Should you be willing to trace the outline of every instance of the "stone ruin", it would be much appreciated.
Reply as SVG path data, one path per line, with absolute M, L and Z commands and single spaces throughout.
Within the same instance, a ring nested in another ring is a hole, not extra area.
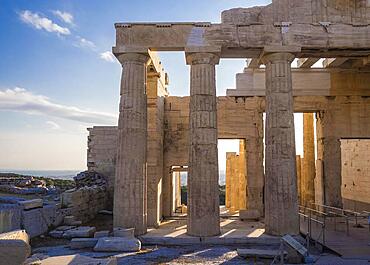
M 299 230 L 298 205 L 309 205 L 313 203 L 338 207 L 353 205 L 369 209 L 369 186 L 360 186 L 361 193 L 345 188 L 346 197 L 342 196 L 342 178 L 355 178 L 342 171 L 341 144 L 346 139 L 362 139 L 370 137 L 370 89 L 370 40 L 369 36 L 370 8 L 369 1 L 273 0 L 271 5 L 261 7 L 232 9 L 222 12 L 221 23 L 196 22 L 138 23 L 116 23 L 116 41 L 113 52 L 122 66 L 120 113 L 118 127 L 96 127 L 89 129 L 88 167 L 107 176 L 109 196 L 114 197 L 114 227 L 134 228 L 137 235 L 145 234 L 148 227 L 158 227 L 162 219 L 171 216 L 177 200 L 174 196 L 173 167 L 188 167 L 188 200 L 187 233 L 193 236 L 205 237 L 218 235 L 220 231 L 217 143 L 217 139 L 241 139 L 245 145 L 245 158 L 234 159 L 229 165 L 239 170 L 238 183 L 246 183 L 234 190 L 236 177 L 227 188 L 229 207 L 240 210 L 246 218 L 264 218 L 266 232 L 273 235 L 297 234 Z M 171 97 L 167 89 L 168 77 L 155 51 L 182 51 L 190 68 L 190 91 L 188 97 Z M 236 89 L 227 90 L 227 96 L 216 96 L 215 68 L 223 58 L 247 58 L 247 67 L 236 76 Z M 296 157 L 293 112 L 304 112 L 304 158 Z M 314 114 L 316 118 L 317 159 L 314 154 Z M 323 69 L 316 69 L 311 66 L 322 61 Z M 297 69 L 290 68 L 293 61 L 297 62 Z M 264 132 L 263 117 L 266 113 L 266 126 Z M 232 197 L 236 191 L 240 196 Z
M 118 127 L 96 127 L 89 129 L 88 168 L 106 176 L 105 186 L 92 186 L 84 180 L 86 175 L 81 175 L 81 187 L 67 192 L 62 197 L 63 210 L 82 220 L 92 218 L 104 203 L 104 198 L 113 203 L 114 229 L 134 229 L 136 235 L 144 235 L 150 227 L 158 227 L 164 217 L 170 217 L 175 206 L 173 174 L 175 167 L 188 167 L 188 198 L 187 235 L 205 238 L 220 235 L 217 139 L 241 139 L 243 155 L 228 154 L 229 172 L 226 177 L 227 205 L 230 209 L 239 210 L 245 218 L 264 218 L 266 232 L 272 235 L 299 234 L 298 205 L 323 204 L 338 207 L 345 205 L 367 208 L 370 204 L 370 187 L 366 185 L 349 185 L 369 175 L 361 173 L 370 163 L 361 161 L 355 165 L 348 162 L 356 157 L 353 153 L 343 156 L 344 152 L 361 152 L 363 157 L 369 157 L 368 143 L 363 141 L 370 137 L 370 3 L 366 0 L 343 1 L 299 0 L 273 0 L 271 5 L 262 7 L 233 9 L 222 12 L 221 23 L 198 22 L 140 23 L 116 23 L 116 43 L 112 51 L 122 66 Z M 187 97 L 171 97 L 167 89 L 169 79 L 155 51 L 182 51 L 190 68 L 190 91 Z M 223 58 L 238 58 L 249 59 L 246 68 L 236 76 L 236 89 L 228 90 L 226 96 L 216 96 L 216 67 Z M 304 158 L 296 157 L 293 112 L 304 112 Z M 313 112 L 316 118 L 317 158 L 313 154 Z M 311 68 L 322 59 L 323 69 Z M 292 61 L 297 61 L 297 69 L 291 69 Z M 89 203 L 98 198 L 103 201 L 94 202 L 90 210 Z M 92 233 L 88 227 L 81 232 Z M 235 190 L 236 183 L 244 183 Z M 263 117 L 266 113 L 265 132 Z M 108 244 L 115 241 L 108 239 Z
M 44 194 L 48 192 L 48 190 L 46 186 L 46 182 L 43 180 L 38 180 L 31 176 L 21 176 L 16 175 L 4 174 L 4 176 L 0 176 L 0 191 L 9 193 L 20 194 Z

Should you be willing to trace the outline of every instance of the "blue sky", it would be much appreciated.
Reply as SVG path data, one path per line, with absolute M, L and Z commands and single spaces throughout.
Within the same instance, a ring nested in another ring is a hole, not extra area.
M 220 0 L 205 0 L 201 1 L 139 0 L 135 1 L 121 0 L 100 1 L 94 0 L 66 0 L 56 1 L 34 0 L 1 0 L 0 15 L 0 30 L 1 34 L 0 51 L 0 169 L 59 169 L 84 169 L 86 164 L 86 128 L 93 125 L 115 125 L 118 112 L 119 86 L 121 67 L 109 54 L 115 41 L 114 22 L 196 21 L 219 22 L 221 10 L 267 4 L 272 1 Z M 183 53 L 160 53 L 162 62 L 170 77 L 170 95 L 187 95 L 189 88 L 189 75 Z M 235 73 L 241 72 L 245 64 L 244 60 L 222 60 L 217 69 L 217 93 L 224 96 L 226 89 L 235 87 Z M 234 143 L 222 143 L 220 147 L 221 151 L 231 151 L 238 146 Z

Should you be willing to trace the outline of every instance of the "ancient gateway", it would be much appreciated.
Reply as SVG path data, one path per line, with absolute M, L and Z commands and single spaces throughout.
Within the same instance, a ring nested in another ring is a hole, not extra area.
M 136 235 L 146 234 L 148 227 L 158 227 L 163 217 L 171 216 L 178 203 L 178 171 L 188 171 L 188 195 L 187 234 L 194 236 L 208 237 L 220 234 L 220 223 L 218 173 L 218 139 L 240 139 L 240 154 L 227 154 L 226 206 L 264 217 L 266 232 L 273 235 L 295 234 L 299 232 L 298 204 L 307 205 L 312 202 L 339 207 L 343 205 L 369 206 L 369 190 L 360 185 L 352 186 L 351 163 L 343 164 L 343 147 L 352 150 L 363 140 L 370 137 L 370 3 L 366 0 L 273 0 L 269 6 L 227 10 L 222 12 L 222 23 L 116 23 L 116 45 L 112 51 L 122 65 L 120 111 L 118 127 L 95 127 L 90 129 L 88 159 L 88 167 L 109 176 L 114 208 L 114 227 L 134 227 Z M 183 51 L 190 69 L 189 97 L 171 97 L 167 91 L 168 77 L 156 55 L 157 51 Z M 215 68 L 222 58 L 248 58 L 248 66 L 236 78 L 237 88 L 227 91 L 227 96 L 217 97 Z M 295 148 L 294 112 L 304 112 L 304 158 L 297 158 Z M 323 58 L 323 69 L 310 67 Z M 298 57 L 298 67 L 292 70 L 291 63 Z M 315 157 L 314 134 L 317 138 L 317 152 Z M 314 117 L 316 117 L 316 132 L 314 130 Z M 365 148 L 362 152 L 369 154 L 370 150 Z M 264 133 L 263 118 L 266 113 Z M 235 169 L 240 177 L 235 177 Z

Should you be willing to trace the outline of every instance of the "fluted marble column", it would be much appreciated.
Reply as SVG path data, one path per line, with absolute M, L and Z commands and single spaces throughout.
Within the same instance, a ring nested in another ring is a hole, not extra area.
M 217 112 L 216 91 L 215 66 L 219 61 L 219 57 L 211 53 L 186 53 L 187 63 L 191 65 L 190 96 L 190 108 L 189 137 L 190 141 L 189 146 L 189 165 L 188 188 L 188 201 L 187 234 L 194 236 L 214 236 L 220 234 L 219 198 L 218 173 L 218 154 L 217 143 L 218 139 L 217 128 Z
M 150 58 L 147 54 L 132 53 L 122 54 L 116 56 L 122 65 L 122 72 L 120 96 L 120 110 L 118 128 L 118 144 L 115 185 L 114 198 L 114 227 L 131 228 L 135 228 L 135 235 L 141 235 L 146 233 L 147 229 L 147 213 L 146 198 L 147 194 L 146 189 L 147 182 L 146 167 L 147 131 L 147 108 L 146 85 L 146 68 Z
M 314 180 L 315 178 L 315 158 L 314 135 L 314 124 L 313 113 L 303 113 L 303 142 L 304 146 L 303 167 L 302 174 L 303 188 L 302 193 L 303 191 L 303 199 L 302 203 L 307 206 L 311 207 L 310 203 L 315 202 Z
M 298 234 L 299 230 L 296 166 L 295 136 L 294 125 L 292 85 L 291 65 L 294 55 L 286 52 L 280 53 L 271 53 L 264 56 L 263 60 L 266 66 L 266 151 L 265 170 L 266 174 L 265 195 L 265 220 L 266 232 L 273 235 Z

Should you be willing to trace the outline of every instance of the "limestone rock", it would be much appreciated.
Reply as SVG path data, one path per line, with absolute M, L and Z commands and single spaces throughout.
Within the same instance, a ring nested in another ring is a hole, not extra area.
M 99 231 L 95 232 L 94 237 L 94 238 L 109 237 L 110 232 L 107 230 L 103 230 L 105 231 Z
M 66 225 L 70 225 L 77 220 L 76 219 L 74 216 L 65 216 L 64 219 L 63 223 Z
M 70 230 L 76 228 L 76 226 L 60 226 L 58 227 L 54 230 L 61 231 L 65 231 Z
M 130 238 L 134 237 L 134 233 L 135 229 L 133 228 L 126 228 L 128 229 L 122 228 L 114 228 L 113 231 L 113 236 L 116 237 L 121 237 Z
M 96 244 L 98 242 L 98 238 L 74 238 L 71 240 L 70 247 L 73 249 L 93 248 Z
M 11 232 L 0 234 L 0 258 L 1 264 L 14 265 L 24 264 L 23 263 L 31 253 L 31 248 L 29 244 L 29 238 L 27 234 L 24 230 L 17 230 Z
M 140 250 L 141 248 L 141 243 L 138 239 L 134 238 L 112 237 L 106 237 L 98 239 L 98 242 L 94 248 L 94 251 L 101 252 L 135 252 Z
M 93 237 L 94 233 L 95 233 L 96 229 L 95 227 L 83 226 L 69 230 L 66 231 L 63 236 L 65 238 L 84 238 Z
M 60 231 L 54 230 L 49 232 L 49 236 L 53 238 L 63 238 L 64 231 Z
M 18 204 L 24 207 L 22 208 L 25 210 L 27 210 L 37 208 L 43 207 L 43 200 L 41 199 L 32 199 L 34 200 L 19 201 Z

